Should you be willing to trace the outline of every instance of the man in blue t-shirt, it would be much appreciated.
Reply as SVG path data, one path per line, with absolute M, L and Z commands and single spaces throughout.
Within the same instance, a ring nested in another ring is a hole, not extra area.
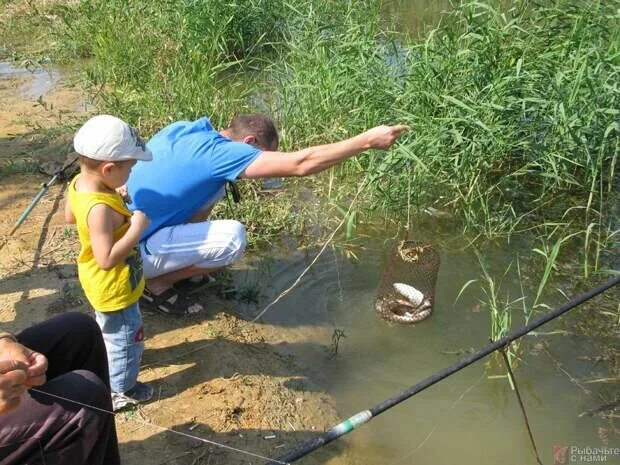
M 178 281 L 208 274 L 237 260 L 242 256 L 246 245 L 245 230 L 242 224 L 233 220 L 205 221 L 215 203 L 223 197 L 225 183 L 240 178 L 262 178 L 296 176 L 304 176 L 322 171 L 368 149 L 388 149 L 407 126 L 402 125 L 392 126 L 379 126 L 344 141 L 312 147 L 289 153 L 278 152 L 278 133 L 272 120 L 264 114 L 236 116 L 228 127 L 218 132 L 211 125 L 207 118 L 173 123 L 159 131 L 147 144 L 153 155 L 153 160 L 148 163 L 138 162 L 133 168 L 127 184 L 127 193 L 132 202 L 131 208 L 143 211 L 151 221 L 140 244 L 147 284 L 143 298 L 156 309 L 164 313 L 182 315 L 199 311 L 201 307 L 176 291 L 172 286 Z

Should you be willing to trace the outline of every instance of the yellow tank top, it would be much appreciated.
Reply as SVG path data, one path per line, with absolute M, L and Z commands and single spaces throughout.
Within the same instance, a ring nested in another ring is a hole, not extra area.
M 131 217 L 132 213 L 127 208 L 124 202 L 119 194 L 114 194 L 91 192 L 78 192 L 74 186 L 79 175 L 71 181 L 68 191 L 68 200 L 72 211 L 75 217 L 81 248 L 78 259 L 78 276 L 86 296 L 95 310 L 102 312 L 121 310 L 136 302 L 142 294 L 145 285 L 143 275 L 142 262 L 137 245 L 124 261 L 109 270 L 103 270 L 97 263 L 93 254 L 87 220 L 90 211 L 96 204 L 104 204 L 126 217 Z M 129 227 L 129 223 L 125 222 L 113 232 L 113 238 L 115 242 L 123 236 Z

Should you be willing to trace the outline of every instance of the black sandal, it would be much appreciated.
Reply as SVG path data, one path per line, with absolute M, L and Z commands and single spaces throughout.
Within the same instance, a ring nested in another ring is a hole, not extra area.
M 152 292 L 145 288 L 144 292 L 140 299 L 140 303 L 148 309 L 154 310 L 165 315 L 178 317 L 191 315 L 199 312 L 203 310 L 203 306 L 179 293 L 176 289 L 171 288 L 158 295 L 153 294 Z
M 212 288 L 218 285 L 216 279 L 209 275 L 205 275 L 202 279 L 198 280 L 194 280 L 190 278 L 175 283 L 173 287 L 179 292 L 193 294 L 207 289 Z

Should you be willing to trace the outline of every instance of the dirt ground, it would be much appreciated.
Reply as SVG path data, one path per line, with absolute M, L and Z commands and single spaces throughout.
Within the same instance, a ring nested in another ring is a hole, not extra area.
M 183 320 L 145 312 L 146 349 L 140 379 L 154 384 L 156 394 L 153 401 L 135 410 L 117 415 L 116 419 L 124 464 L 261 464 L 264 460 L 166 431 L 170 428 L 246 451 L 274 458 L 304 440 L 338 422 L 333 400 L 314 385 L 294 358 L 278 350 L 278 343 L 287 340 L 286 329 L 251 324 L 235 315 L 235 302 L 220 300 L 212 290 L 198 294 L 206 310 L 203 314 Z M 0 203 L 0 328 L 15 331 L 59 313 L 70 310 L 89 312 L 78 282 L 75 261 L 79 245 L 74 227 L 65 226 L 62 219 L 65 185 L 62 181 L 52 187 L 13 236 L 7 237 L 11 227 L 50 176 L 70 156 L 72 131 L 88 116 L 81 91 L 62 78 L 38 101 L 31 93 L 34 77 L 0 75 Z M 349 463 L 333 447 L 330 452 L 321 452 L 303 463 Z

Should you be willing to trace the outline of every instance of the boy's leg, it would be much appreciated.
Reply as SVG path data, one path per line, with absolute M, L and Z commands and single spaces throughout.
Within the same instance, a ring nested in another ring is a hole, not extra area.
M 144 349 L 144 337 L 142 321 L 138 303 L 136 302 L 123 310 L 110 312 L 96 312 L 96 319 L 101 329 L 107 352 L 110 376 L 110 385 L 112 393 L 125 393 L 130 390 L 136 385 L 141 359 Z

